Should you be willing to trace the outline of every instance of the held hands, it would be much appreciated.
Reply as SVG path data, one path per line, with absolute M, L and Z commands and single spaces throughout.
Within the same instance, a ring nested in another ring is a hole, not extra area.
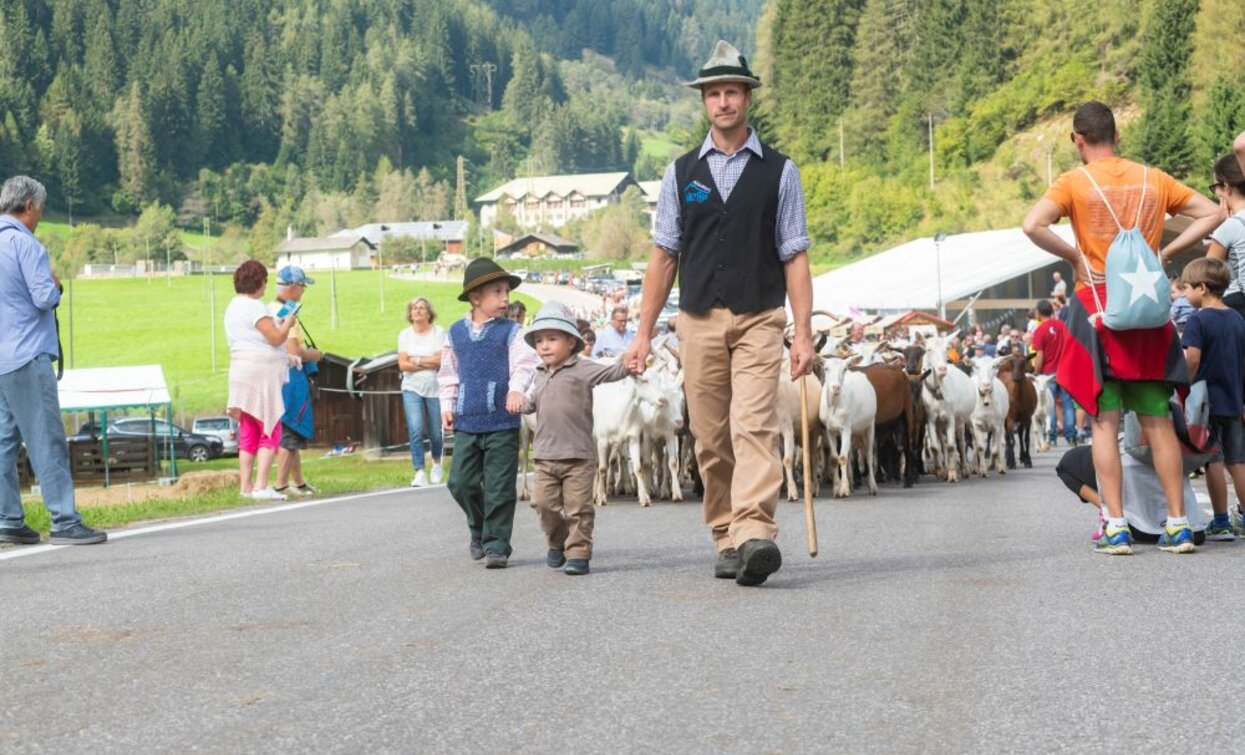
M 508 391 L 505 408 L 510 414 L 517 414 L 522 411 L 524 402 L 524 396 L 522 392 L 518 391 Z
M 651 350 L 651 344 L 648 338 L 643 338 L 637 335 L 633 342 L 623 354 L 621 360 L 626 364 L 629 371 L 632 375 L 640 375 L 644 373 Z
M 451 411 L 442 411 L 442 421 L 443 429 L 453 431 L 454 429 L 454 413 Z

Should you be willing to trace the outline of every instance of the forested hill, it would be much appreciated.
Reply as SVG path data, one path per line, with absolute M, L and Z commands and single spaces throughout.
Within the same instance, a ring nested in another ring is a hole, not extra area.
M 1068 140 L 1071 111 L 1091 97 L 1112 103 L 1123 126 L 1124 152 L 1204 187 L 1212 158 L 1230 148 L 1231 138 L 1245 126 L 1245 46 L 1239 42 L 1245 23 L 1245 4 L 1238 0 L 847 0 L 767 0 L 758 34 L 760 73 L 769 86 L 759 91 L 760 122 L 769 138 L 803 164 L 813 235 L 823 248 L 849 257 L 913 235 L 1018 225 L 1026 207 L 1045 190 L 1049 174 L 1070 168 L 1076 159 Z M 929 189 L 928 147 L 931 118 L 934 130 L 936 188 Z
M 686 75 L 719 34 L 752 35 L 759 7 L 741 0 L 526 0 L 235 0 L 199 2 L 180 0 L 0 0 L 0 174 L 29 171 L 45 179 L 57 210 L 134 212 L 156 199 L 178 206 L 187 194 L 223 222 L 249 228 L 268 210 L 274 227 L 289 219 L 307 233 L 338 221 L 307 198 L 316 193 L 350 195 L 365 216 L 392 174 L 403 188 L 402 217 L 443 217 L 451 211 L 457 155 L 468 158 L 468 198 L 519 171 L 631 170 L 639 152 L 634 125 L 656 133 L 668 127 L 670 101 L 657 81 Z

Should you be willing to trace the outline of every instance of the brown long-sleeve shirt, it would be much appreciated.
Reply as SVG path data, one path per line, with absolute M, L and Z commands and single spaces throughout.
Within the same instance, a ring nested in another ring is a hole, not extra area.
M 533 444 L 533 458 L 537 460 L 597 459 L 596 446 L 593 436 L 593 387 L 601 383 L 620 380 L 628 376 L 629 372 L 625 363 L 602 364 L 574 355 L 553 373 L 543 362 L 537 369 L 530 394 L 525 401 L 524 413 L 537 413 L 538 424 Z

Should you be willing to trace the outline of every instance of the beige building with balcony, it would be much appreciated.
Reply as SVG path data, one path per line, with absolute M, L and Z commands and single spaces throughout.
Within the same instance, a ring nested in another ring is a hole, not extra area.
M 534 229 L 540 227 L 560 228 L 572 219 L 582 217 L 619 200 L 625 189 L 637 185 L 628 172 L 605 173 L 517 178 L 475 199 L 480 209 L 480 222 L 483 227 L 494 226 L 501 212 L 509 212 L 521 227 Z

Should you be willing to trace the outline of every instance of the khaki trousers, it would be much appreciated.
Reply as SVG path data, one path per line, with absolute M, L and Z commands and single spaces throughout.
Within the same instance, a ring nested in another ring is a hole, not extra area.
M 681 311 L 677 321 L 691 431 L 695 437 L 697 462 L 704 485 L 703 515 L 718 551 L 736 547 L 751 539 L 775 540 L 778 529 L 773 519 L 783 478 L 778 448 L 778 426 L 776 402 L 786 316 L 783 308 L 736 316 L 726 307 L 716 306 L 700 316 Z
M 597 467 L 596 463 L 589 460 L 576 459 L 572 460 L 536 460 L 532 504 L 538 513 L 542 530 L 545 534 L 549 549 L 564 548 L 567 559 L 591 559 L 595 513 L 593 501 L 593 485 Z

